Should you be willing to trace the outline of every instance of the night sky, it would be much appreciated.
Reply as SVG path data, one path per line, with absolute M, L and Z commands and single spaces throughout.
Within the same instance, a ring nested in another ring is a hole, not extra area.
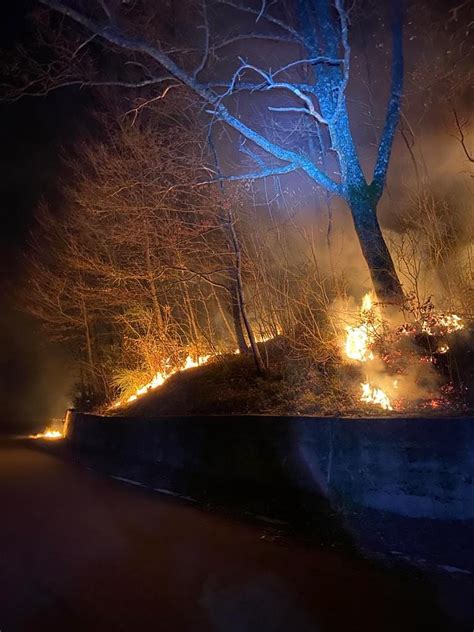
M 50 344 L 40 326 L 29 316 L 16 309 L 15 286 L 24 279 L 24 248 L 34 224 L 34 212 L 39 201 L 43 198 L 56 205 L 60 204 L 59 183 L 62 174 L 60 155 L 70 147 L 79 132 L 83 114 L 82 97 L 76 89 L 55 92 L 46 98 L 27 98 L 12 104 L 0 104 L 1 125 L 0 130 L 0 207 L 2 227 L 0 234 L 0 287 L 1 291 L 0 342 L 1 353 L 0 360 L 0 432 L 26 428 L 33 424 L 41 427 L 50 416 L 61 415 L 71 380 L 64 372 L 66 363 L 59 347 Z M 8 52 L 19 44 L 27 45 L 32 31 L 27 16 L 35 3 L 18 1 L 2 8 L 0 35 L 3 50 Z
M 26 315 L 21 314 L 14 308 L 14 287 L 24 276 L 23 250 L 34 223 L 34 211 L 39 201 L 43 198 L 53 205 L 60 205 L 60 183 L 63 173 L 60 157 L 62 152 L 67 153 L 81 135 L 81 126 L 87 125 L 87 95 L 77 89 L 57 90 L 46 98 L 27 98 L 12 104 L 0 104 L 0 204 L 2 223 L 0 234 L 0 284 L 2 299 L 0 331 L 1 358 L 0 363 L 1 396 L 0 409 L 0 431 L 17 427 L 22 423 L 34 420 L 41 425 L 50 414 L 58 415 L 66 402 L 69 378 L 64 371 L 65 361 L 58 349 L 49 344 L 39 326 Z M 36 3 L 18 0 L 2 6 L 0 26 L 0 46 L 3 51 L 10 51 L 19 44 L 27 45 L 32 35 L 31 26 L 26 16 Z M 432 4 L 439 19 L 451 16 L 450 9 L 460 5 L 460 1 L 441 0 Z M 446 64 L 446 50 L 428 51 Z M 469 96 L 460 94 L 460 101 L 469 108 Z M 408 41 L 407 53 L 412 54 L 417 48 Z M 50 384 L 55 384 L 58 389 L 52 389 Z M 54 390 L 62 394 L 57 398 Z

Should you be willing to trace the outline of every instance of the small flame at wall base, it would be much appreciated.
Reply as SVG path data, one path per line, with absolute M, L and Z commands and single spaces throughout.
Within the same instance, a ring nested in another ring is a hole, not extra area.
M 37 435 L 32 435 L 28 438 L 35 439 L 57 440 L 63 438 L 63 433 L 60 431 L 47 428 L 44 432 L 36 434 Z

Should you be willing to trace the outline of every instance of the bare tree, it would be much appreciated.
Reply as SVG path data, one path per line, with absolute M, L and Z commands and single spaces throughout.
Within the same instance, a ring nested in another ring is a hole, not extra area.
M 384 127 L 378 145 L 372 180 L 367 181 L 362 170 L 351 129 L 347 100 L 347 90 L 350 74 L 349 15 L 341 0 L 300 0 L 284 12 L 284 6 L 246 4 L 231 0 L 214 0 L 186 6 L 191 18 L 185 26 L 174 22 L 167 31 L 162 24 L 171 19 L 164 10 L 136 5 L 100 2 L 94 8 L 79 1 L 40 0 L 42 4 L 72 20 L 84 36 L 73 52 L 82 51 L 92 42 L 101 41 L 109 54 L 118 54 L 123 77 L 106 77 L 82 82 L 115 84 L 128 88 L 151 88 L 156 91 L 153 99 L 161 99 L 177 82 L 186 85 L 205 103 L 211 122 L 221 122 L 239 134 L 239 145 L 257 166 L 252 172 L 229 175 L 230 179 L 252 179 L 285 174 L 300 170 L 331 195 L 342 197 L 350 207 L 356 232 L 376 290 L 381 300 L 401 300 L 403 293 L 377 218 L 377 204 L 383 192 L 395 132 L 399 116 L 403 79 L 402 14 L 399 0 L 393 1 L 392 80 Z M 308 148 L 310 141 L 294 146 L 288 136 L 269 133 L 275 127 L 264 124 L 270 116 L 277 123 L 288 115 L 308 119 L 312 136 L 319 135 L 323 143 L 322 152 L 334 154 L 337 165 L 335 172 L 326 171 Z M 272 51 L 285 49 L 285 61 L 274 70 L 250 60 L 249 47 L 251 43 L 276 43 Z M 256 119 L 239 108 L 242 92 L 256 101 L 256 107 L 264 108 L 265 114 Z M 222 10 L 229 18 L 229 23 L 241 25 L 225 35 L 215 26 L 222 22 Z M 194 32 L 194 41 L 188 49 L 182 39 Z M 233 57 L 224 51 L 238 50 Z M 218 62 L 223 56 L 229 61 L 224 64 Z M 196 51 L 195 41 L 198 37 L 201 43 Z M 176 8 L 174 17 L 177 21 L 180 13 Z M 245 58 L 238 54 L 243 46 Z M 235 11 L 241 15 L 234 21 Z
M 460 119 L 456 108 L 453 108 L 453 114 L 456 130 L 455 137 L 458 141 L 461 147 L 463 153 L 465 157 L 471 164 L 474 163 L 474 151 L 469 148 L 467 138 L 466 138 L 469 125 L 469 121 L 465 119 Z
M 238 185 L 229 185 L 225 193 L 211 184 L 201 185 L 210 168 L 206 166 L 199 123 L 192 107 L 176 116 L 174 108 L 166 108 L 148 122 L 144 116 L 132 124 L 130 117 L 121 122 L 109 113 L 97 116 L 102 140 L 85 141 L 77 149 L 77 157 L 68 161 L 69 184 L 63 188 L 65 207 L 59 218 L 44 208 L 41 213 L 41 227 L 36 232 L 37 247 L 30 259 L 32 281 L 35 285 L 34 299 L 28 302 L 28 309 L 44 322 L 80 329 L 91 375 L 95 375 L 99 351 L 110 345 L 123 349 L 111 373 L 122 373 L 121 387 L 143 384 L 169 363 L 177 367 L 187 354 L 198 355 L 235 350 L 235 344 L 228 337 L 228 320 L 245 324 L 257 368 L 262 373 L 264 367 L 243 300 L 242 257 L 236 218 L 230 209 L 239 206 Z M 100 328 L 104 333 L 97 350 L 88 312 L 92 313 L 96 331 Z M 238 305 L 235 313 L 235 286 L 238 279 Z M 220 314 L 225 336 L 217 324 Z M 68 310 L 63 304 L 67 295 Z
M 27 257 L 28 277 L 26 284 L 18 289 L 18 302 L 20 306 L 34 316 L 45 326 L 51 338 L 65 344 L 74 359 L 80 363 L 82 390 L 82 397 L 94 400 L 107 396 L 109 383 L 102 364 L 96 334 L 96 328 L 100 306 L 90 287 L 90 280 L 75 264 L 69 248 L 73 236 L 65 230 L 64 224 L 52 215 L 44 205 L 37 212 L 38 226 Z

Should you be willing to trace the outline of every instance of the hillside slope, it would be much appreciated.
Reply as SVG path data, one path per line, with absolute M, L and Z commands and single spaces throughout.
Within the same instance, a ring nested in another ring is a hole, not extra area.
M 358 407 L 352 385 L 359 383 L 352 367 L 339 368 L 326 366 L 321 371 L 307 361 L 289 361 L 285 353 L 285 349 L 278 345 L 265 343 L 261 345 L 262 354 L 268 359 L 269 368 L 264 376 L 258 375 L 252 357 L 239 355 L 223 356 L 205 365 L 180 372 L 169 378 L 163 385 L 125 406 L 107 414 L 151 417 L 163 415 L 244 414 L 281 414 L 285 415 L 302 414 L 333 414 L 355 411 Z
M 366 379 L 364 366 L 335 359 L 318 364 L 308 358 L 296 358 L 282 337 L 258 345 L 269 368 L 264 375 L 258 375 L 251 355 L 234 355 L 220 356 L 205 365 L 176 373 L 161 386 L 127 405 L 104 412 L 109 415 L 156 417 L 166 415 L 234 415 L 257 414 L 280 415 L 373 415 L 390 414 L 376 405 L 361 402 L 360 386 Z M 436 375 L 434 399 L 400 400 L 400 405 L 394 404 L 396 412 L 419 414 L 464 414 L 474 408 L 474 330 L 468 329 L 450 335 L 448 353 L 437 354 L 434 364 L 429 364 L 431 375 Z M 420 347 L 419 361 L 426 359 L 427 352 Z

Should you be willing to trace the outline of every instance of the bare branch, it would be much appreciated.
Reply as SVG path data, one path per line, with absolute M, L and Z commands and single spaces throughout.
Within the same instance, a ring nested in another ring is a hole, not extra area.
M 136 89 L 160 84 L 166 81 L 174 79 L 172 76 L 164 76 L 162 77 L 154 77 L 138 81 L 132 82 L 116 80 L 104 81 L 71 80 L 62 82 L 57 85 L 46 86 L 36 91 L 31 89 L 39 82 L 33 82 L 29 85 L 22 88 L 20 92 L 14 96 L 6 97 L 5 101 L 13 103 L 25 97 L 41 97 L 46 96 L 52 92 L 69 87 L 77 87 L 81 88 L 96 87 L 116 87 Z
M 215 51 L 240 41 L 253 40 L 262 40 L 277 41 L 292 44 L 299 44 L 301 43 L 292 36 L 286 35 L 280 35 L 269 33 L 243 33 L 225 39 L 217 43 L 213 44 L 212 49 Z
M 453 113 L 455 121 L 456 126 L 460 136 L 455 136 L 460 143 L 462 147 L 464 153 L 466 157 L 470 162 L 474 163 L 474 154 L 470 152 L 467 146 L 464 132 L 465 124 L 462 124 L 459 119 L 456 108 L 453 108 Z
M 274 80 L 275 75 L 298 63 L 306 63 L 311 60 L 303 60 L 287 66 L 274 73 L 264 71 L 256 67 L 241 60 L 241 65 L 234 73 L 230 83 L 229 90 L 231 92 L 241 72 L 247 69 L 253 71 L 261 76 L 266 81 L 260 89 L 266 90 L 275 89 L 281 89 L 290 91 L 298 98 L 303 101 L 307 108 L 301 108 L 301 111 L 313 117 L 321 124 L 327 124 L 327 122 L 315 108 L 311 96 L 306 95 L 294 84 L 290 82 L 283 82 Z
M 207 10 L 207 0 L 202 0 L 203 24 L 201 28 L 204 29 L 204 50 L 202 58 L 200 63 L 193 73 L 194 78 L 196 79 L 198 75 L 205 67 L 207 63 L 209 55 L 209 43 L 210 37 L 209 24 Z
M 72 56 L 73 58 L 86 46 L 92 41 L 95 39 L 96 35 L 97 34 L 92 34 L 91 36 L 87 38 L 84 42 L 82 42 L 74 52 Z
M 267 14 L 248 6 L 242 5 L 232 0 L 218 0 L 220 4 L 222 4 L 244 12 L 252 14 L 263 19 L 272 24 L 277 26 L 291 34 L 295 39 L 301 43 L 305 43 L 303 39 L 299 33 L 289 25 L 282 21 Z
M 254 180 L 271 176 L 283 175 L 298 170 L 298 166 L 291 164 L 282 166 L 278 165 L 265 167 L 260 170 L 239 175 L 232 175 L 226 176 L 222 175 L 217 178 L 199 183 L 198 186 L 224 181 L 247 181 Z
M 63 4 L 57 0 L 40 0 L 41 3 L 71 18 L 92 32 L 97 33 L 101 38 L 126 50 L 139 52 L 150 57 L 159 63 L 169 72 L 215 108 L 211 113 L 238 131 L 244 136 L 275 157 L 283 161 L 295 164 L 305 171 L 310 177 L 333 193 L 341 194 L 342 190 L 340 185 L 317 168 L 307 156 L 284 148 L 270 141 L 255 130 L 247 126 L 229 112 L 227 108 L 223 105 L 219 96 L 188 74 L 173 61 L 166 53 L 142 40 L 128 37 L 110 25 L 99 25 L 74 9 Z
M 395 133 L 399 119 L 403 86 L 403 73 L 404 69 L 403 58 L 403 46 L 402 13 L 401 0 L 394 0 L 393 5 L 392 42 L 392 72 L 390 96 L 386 114 L 385 123 L 378 149 L 378 153 L 375 167 L 373 180 L 370 186 L 375 200 L 378 200 L 382 194 L 384 186 Z
M 112 16 L 111 12 L 108 7 L 105 0 L 99 0 L 99 2 L 103 9 L 106 15 L 109 20 L 112 20 Z

